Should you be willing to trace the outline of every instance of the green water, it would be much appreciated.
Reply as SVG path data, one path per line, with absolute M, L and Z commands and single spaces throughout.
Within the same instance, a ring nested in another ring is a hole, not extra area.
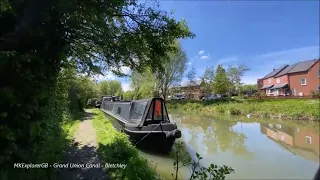
M 206 166 L 212 163 L 219 165 L 226 165 L 235 169 L 235 173 L 227 176 L 227 179 L 312 179 L 319 166 L 319 123 L 312 124 L 299 122 L 275 120 L 269 119 L 256 119 L 232 116 L 228 117 L 218 117 L 208 115 L 190 114 L 177 114 L 170 114 L 177 123 L 179 128 L 182 132 L 182 140 L 186 143 L 188 150 L 193 157 L 196 151 L 203 157 L 203 165 Z M 165 179 L 172 179 L 171 173 L 173 172 L 173 162 L 172 158 L 146 153 L 141 154 L 152 162 L 157 172 L 162 175 Z M 185 179 L 188 175 L 190 170 L 186 167 L 181 170 L 180 178 Z

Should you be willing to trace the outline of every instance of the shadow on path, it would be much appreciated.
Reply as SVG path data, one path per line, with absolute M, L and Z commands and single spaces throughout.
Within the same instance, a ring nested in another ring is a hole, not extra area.
M 101 166 L 102 165 L 98 156 L 96 146 L 97 148 L 95 130 L 92 125 L 92 121 L 91 120 L 94 114 L 89 111 L 85 111 L 85 116 L 81 120 L 78 131 L 74 134 L 73 142 L 69 149 L 67 149 L 63 163 L 64 166 L 69 165 L 66 167 L 61 167 L 57 179 L 60 180 L 107 180 L 109 179 L 105 172 L 104 172 L 102 167 L 99 167 L 99 162 Z

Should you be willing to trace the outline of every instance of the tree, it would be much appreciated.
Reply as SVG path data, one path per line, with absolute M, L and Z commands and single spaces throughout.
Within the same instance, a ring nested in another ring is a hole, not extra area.
M 135 95 L 133 91 L 127 91 L 123 93 L 123 100 L 128 100 L 128 101 L 133 99 Z
M 73 82 L 69 84 L 67 79 L 60 77 L 62 68 L 67 69 L 71 66 L 75 67 L 78 72 L 85 72 L 90 75 L 102 72 L 107 69 L 119 75 L 122 66 L 127 66 L 140 72 L 147 68 L 161 72 L 163 68 L 163 63 L 166 59 L 167 53 L 175 50 L 172 44 L 176 39 L 192 37 L 195 35 L 189 31 L 185 21 L 178 22 L 169 14 L 161 10 L 151 2 L 123 1 L 86 1 L 72 0 L 55 1 L 27 0 L 15 1 L 1 0 L 0 17 L 0 23 L 6 25 L 0 29 L 0 77 L 7 81 L 1 81 L 0 92 L 1 123 L 0 128 L 4 133 L 0 137 L 0 163 L 1 167 L 17 162 L 49 162 L 44 160 L 39 161 L 39 145 L 50 139 L 46 135 L 49 130 L 54 129 L 59 132 L 63 114 L 67 109 L 67 102 L 69 88 Z M 26 176 L 12 177 L 15 173 L 8 173 L 8 179 L 19 179 Z M 72 92 L 77 94 L 80 90 L 73 86 Z
M 241 94 L 245 94 L 249 92 L 253 93 L 258 92 L 258 88 L 257 84 L 244 84 L 246 85 L 242 85 L 240 88 L 240 90 Z
M 121 95 L 123 91 L 122 89 L 121 82 L 114 80 L 106 80 L 108 81 L 103 81 L 99 82 L 99 85 L 98 83 L 100 90 L 100 91 L 102 94 L 103 95 L 110 95 L 115 96 L 115 95 L 119 96 Z
M 214 82 L 214 92 L 217 94 L 226 94 L 228 92 L 230 83 L 224 68 L 220 65 L 218 65 L 214 79 L 213 84 Z
M 245 72 L 250 70 L 251 69 L 242 64 L 235 66 L 229 66 L 227 75 L 231 84 L 230 83 L 230 87 L 229 92 L 237 91 L 238 93 L 239 94 L 240 94 L 240 90 L 242 83 L 241 84 L 241 79 L 243 76 Z
M 166 99 L 168 92 L 169 87 L 172 85 L 177 85 L 182 80 L 186 67 L 187 58 L 186 54 L 182 49 L 180 44 L 177 40 L 174 45 L 176 46 L 177 51 L 169 53 L 168 61 L 165 61 L 164 66 L 164 72 L 160 72 L 156 73 L 157 84 L 157 88 L 156 91 L 161 91 L 161 93 L 158 93 L 162 95 L 164 99 Z
M 214 66 L 210 67 L 208 67 L 206 68 L 204 73 L 202 77 L 203 78 L 201 78 L 204 83 L 204 88 L 206 93 L 209 94 L 213 91 L 213 82 L 215 74 L 214 73 Z
M 192 92 L 192 88 L 195 84 L 196 82 L 196 78 L 195 80 L 196 76 L 196 73 L 197 75 L 196 69 L 193 67 L 192 67 L 189 72 L 188 72 L 186 76 L 188 81 L 188 84 L 187 84 L 189 87 L 189 95 L 188 95 L 190 99 L 192 93 L 190 92 Z
M 131 86 L 135 95 L 134 98 L 137 99 L 150 97 L 154 96 L 156 81 L 156 77 L 155 79 L 154 73 L 152 73 L 150 69 L 146 69 L 143 73 L 141 73 L 134 71 L 131 76 L 130 78 L 131 80 Z

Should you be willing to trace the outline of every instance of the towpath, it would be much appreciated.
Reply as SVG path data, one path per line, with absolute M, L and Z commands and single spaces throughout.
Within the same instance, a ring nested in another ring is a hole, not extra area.
M 58 180 L 77 180 L 81 179 L 86 180 L 105 180 L 109 179 L 105 172 L 104 172 L 102 168 L 87 168 L 86 164 L 101 164 L 100 160 L 97 153 L 97 149 L 96 132 L 92 124 L 92 119 L 93 115 L 90 110 L 86 110 L 85 116 L 82 120 L 77 131 L 74 136 L 73 140 L 73 144 L 67 152 L 63 164 L 69 164 L 69 168 L 61 168 L 61 172 L 59 173 Z M 85 165 L 85 168 L 70 168 L 71 164 Z

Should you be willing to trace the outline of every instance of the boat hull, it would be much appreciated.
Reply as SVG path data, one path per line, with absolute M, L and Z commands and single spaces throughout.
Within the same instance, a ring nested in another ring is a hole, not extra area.
M 176 138 L 172 137 L 167 137 L 165 132 L 161 132 L 157 131 L 153 132 L 140 130 L 143 129 L 138 127 L 134 128 L 130 128 L 130 129 L 126 127 L 126 123 L 124 123 L 104 111 L 103 110 L 104 113 L 110 120 L 114 128 L 121 132 L 122 132 L 128 135 L 129 139 L 132 143 L 134 145 L 138 148 L 142 150 L 153 151 L 153 152 L 162 153 L 168 153 L 170 152 L 172 148 Z

